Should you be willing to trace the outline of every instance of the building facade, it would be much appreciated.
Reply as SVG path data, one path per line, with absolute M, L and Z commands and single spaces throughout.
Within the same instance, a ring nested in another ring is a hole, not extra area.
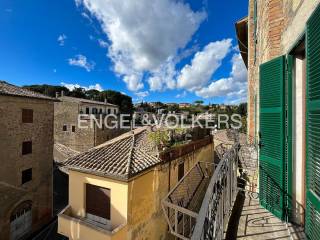
M 65 164 L 65 168 L 69 170 L 69 206 L 58 215 L 58 232 L 70 239 L 97 239 L 168 239 L 168 226 L 161 206 L 161 202 L 169 192 L 198 161 L 213 162 L 213 145 L 210 137 L 200 140 L 201 144 L 177 148 L 172 154 L 168 151 L 160 153 L 153 140 L 152 142 L 149 135 L 152 131 L 150 127 L 143 127 L 124 134 L 108 142 L 68 160 Z
M 112 129 L 107 127 L 104 123 L 105 117 L 109 115 L 118 116 L 119 112 L 119 107 L 115 105 L 105 102 L 101 102 L 71 97 L 63 96 L 58 98 L 59 101 L 55 102 L 54 111 L 54 139 L 55 143 L 61 144 L 74 150 L 81 152 L 98 145 L 121 134 L 121 130 L 118 128 L 116 119 L 111 117 L 106 121 L 113 127 L 115 121 L 116 128 Z M 86 128 L 80 128 L 78 123 L 80 113 L 84 115 L 81 118 L 81 126 Z M 90 116 L 94 116 L 98 121 L 98 125 L 95 121 L 90 121 Z M 102 121 L 100 123 L 100 117 Z
M 0 225 L 1 239 L 19 239 L 32 233 L 38 230 L 50 221 L 52 217 L 52 176 L 53 154 L 53 121 L 54 99 L 15 86 L 1 80 L 0 85 L 0 160 L 1 164 L 0 171 Z
M 249 0 L 249 18 L 243 19 L 236 24 L 241 53 L 248 67 L 248 131 L 249 141 L 254 142 L 259 146 L 260 201 L 263 206 L 280 218 L 304 227 L 308 239 L 320 239 L 320 167 L 318 147 L 320 143 L 319 116 L 320 82 L 320 33 L 319 29 L 320 17 L 319 0 L 271 0 L 267 1 Z

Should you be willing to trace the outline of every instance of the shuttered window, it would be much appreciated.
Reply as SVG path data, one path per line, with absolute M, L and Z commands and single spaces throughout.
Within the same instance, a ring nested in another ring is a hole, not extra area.
M 33 110 L 31 109 L 22 109 L 22 123 L 33 123 Z
M 105 219 L 110 220 L 110 189 L 104 188 L 97 186 L 89 184 L 86 184 L 86 213 L 89 214 Z
M 285 165 L 285 114 L 284 99 L 285 93 L 284 89 L 285 57 L 280 57 L 266 63 L 260 65 L 260 140 L 259 172 L 260 190 L 260 201 L 261 205 L 278 217 L 282 219 L 284 218 L 284 200 L 286 190 L 284 181 L 286 175 L 284 163 Z
M 307 69 L 307 102 L 306 125 L 306 154 L 307 158 L 306 169 L 307 186 L 306 189 L 307 193 L 306 204 L 306 234 L 308 239 L 313 240 L 320 240 L 320 146 L 320 70 L 320 29 L 319 25 L 320 19 L 320 7 L 318 7 L 310 18 L 307 23 L 306 45 Z

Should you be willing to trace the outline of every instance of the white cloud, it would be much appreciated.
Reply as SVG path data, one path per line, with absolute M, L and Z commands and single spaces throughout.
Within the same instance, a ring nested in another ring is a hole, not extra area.
M 62 34 L 58 36 L 57 40 L 60 46 L 64 46 L 65 45 L 65 41 L 67 38 L 68 37 L 64 34 Z
M 92 60 L 91 62 L 87 61 L 87 60 L 86 56 L 80 54 L 78 55 L 77 55 L 73 58 L 69 58 L 68 61 L 69 65 L 77 66 L 86 69 L 87 72 L 89 72 L 94 69 L 95 64 Z
M 141 76 L 138 74 L 133 74 L 129 75 L 125 75 L 123 79 L 123 80 L 126 84 L 128 89 L 131 91 L 137 91 L 143 88 L 144 86 L 144 85 L 141 80 Z
M 185 98 L 187 94 L 187 91 L 183 91 L 182 93 L 176 95 L 176 98 Z
M 156 70 L 152 73 L 148 80 L 149 85 L 151 91 L 161 91 L 167 89 L 174 89 L 176 86 L 175 76 L 176 77 L 175 63 L 172 58 L 170 58 Z
M 107 42 L 101 39 L 98 39 L 98 44 L 99 42 L 100 47 L 105 48 L 107 48 L 109 45 Z
M 232 62 L 232 70 L 228 78 L 223 78 L 213 82 L 206 87 L 196 91 L 196 95 L 205 98 L 222 97 L 226 97 L 226 101 L 230 103 L 237 103 L 246 101 L 247 93 L 247 70 L 239 53 L 233 55 Z
M 61 85 L 67 88 L 71 91 L 75 89 L 76 88 L 82 88 L 86 90 L 90 90 L 95 89 L 93 90 L 103 91 L 103 89 L 101 85 L 97 83 L 93 85 L 86 86 L 82 86 L 76 83 L 74 84 L 70 84 L 62 82 L 61 81 Z
M 221 65 L 222 60 L 224 59 L 231 49 L 232 45 L 231 42 L 233 41 L 230 39 L 226 39 L 221 41 L 212 42 L 205 46 L 203 50 L 195 54 L 192 60 L 190 66 L 189 64 L 183 67 L 180 74 L 177 79 L 177 87 L 182 88 L 192 91 L 200 89 L 203 86 L 208 83 L 214 73 Z
M 148 96 L 149 96 L 149 92 L 147 91 L 140 91 L 142 92 L 137 92 L 134 94 L 140 98 L 144 98 Z
M 84 12 L 82 12 L 81 15 L 85 18 L 86 18 L 91 24 L 92 20 L 88 14 Z
M 143 77 L 146 72 L 154 75 L 149 82 L 151 89 L 162 89 L 161 83 L 165 83 L 165 88 L 169 88 L 173 86 L 173 81 L 164 80 L 160 83 L 155 84 L 155 81 L 163 76 L 161 70 L 170 57 L 175 57 L 179 49 L 184 49 L 201 23 L 206 17 L 206 13 L 203 11 L 194 12 L 189 5 L 181 1 L 163 0 L 145 0 L 133 1 L 105 0 L 76 0 L 77 6 L 81 2 L 86 9 L 100 21 L 103 30 L 108 37 L 110 44 L 108 47 L 108 55 L 114 63 L 114 70 L 118 75 L 122 76 L 127 85 L 129 90 L 136 89 L 141 89 L 143 85 Z

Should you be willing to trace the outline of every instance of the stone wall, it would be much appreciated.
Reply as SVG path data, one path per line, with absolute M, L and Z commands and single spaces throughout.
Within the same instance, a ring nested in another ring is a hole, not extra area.
M 248 134 L 250 139 L 255 138 L 255 133 L 258 134 L 259 126 L 259 67 L 261 64 L 271 60 L 279 56 L 287 54 L 289 50 L 293 47 L 295 43 L 304 32 L 307 20 L 320 2 L 320 0 L 310 0 L 306 1 L 302 0 L 279 0 L 257 1 L 257 16 L 256 41 L 254 37 L 254 4 L 255 0 L 249 0 L 249 15 L 248 32 L 249 36 L 248 47 L 248 64 L 249 62 L 248 71 Z
M 10 215 L 12 210 L 20 203 L 24 200 L 32 200 L 33 230 L 37 230 L 49 221 L 52 216 L 52 175 L 53 153 L 53 102 L 44 100 L 40 100 L 29 98 L 6 96 L 0 95 L 0 160 L 1 164 L 0 171 L 0 181 L 25 190 L 26 192 L 24 199 L 18 199 L 11 203 L 13 208 L 5 213 L 5 219 L 2 219 L 2 228 L 6 230 L 1 232 L 1 239 L 8 239 L 10 228 Z M 22 123 L 22 109 L 33 109 L 33 123 Z M 32 167 L 32 180 L 22 185 L 22 171 Z M 26 155 L 22 155 L 22 141 L 32 141 L 32 153 Z M 8 191 L 8 195 L 13 194 Z
M 79 104 L 70 102 L 56 102 L 54 105 L 54 141 L 58 143 L 62 144 L 75 150 L 81 152 L 86 150 L 95 146 L 94 143 L 94 131 L 92 128 L 84 129 L 78 129 L 78 122 Z M 63 127 L 65 124 L 67 127 L 67 131 L 63 131 Z M 75 132 L 72 132 L 72 126 L 75 126 Z
M 78 103 L 70 102 L 56 102 L 54 105 L 54 115 L 55 119 L 54 124 L 54 138 L 55 142 L 62 144 L 74 150 L 81 152 L 85 151 L 93 147 L 101 144 L 125 132 L 117 129 L 100 128 L 95 123 L 93 127 L 90 127 L 90 121 L 88 120 L 81 124 L 81 126 L 89 126 L 86 129 L 78 127 L 78 117 L 80 106 Z M 67 131 L 63 131 L 63 126 L 67 124 Z M 72 132 L 72 126 L 75 126 L 75 132 Z

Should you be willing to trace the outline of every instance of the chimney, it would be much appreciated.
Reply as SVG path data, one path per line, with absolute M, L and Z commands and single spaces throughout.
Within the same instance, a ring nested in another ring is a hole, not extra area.
M 56 98 L 59 98 L 59 92 L 56 92 L 55 94 Z
M 105 98 L 104 101 L 104 103 L 108 103 L 107 98 Z
M 61 97 L 64 97 L 64 91 L 62 89 L 61 93 Z

